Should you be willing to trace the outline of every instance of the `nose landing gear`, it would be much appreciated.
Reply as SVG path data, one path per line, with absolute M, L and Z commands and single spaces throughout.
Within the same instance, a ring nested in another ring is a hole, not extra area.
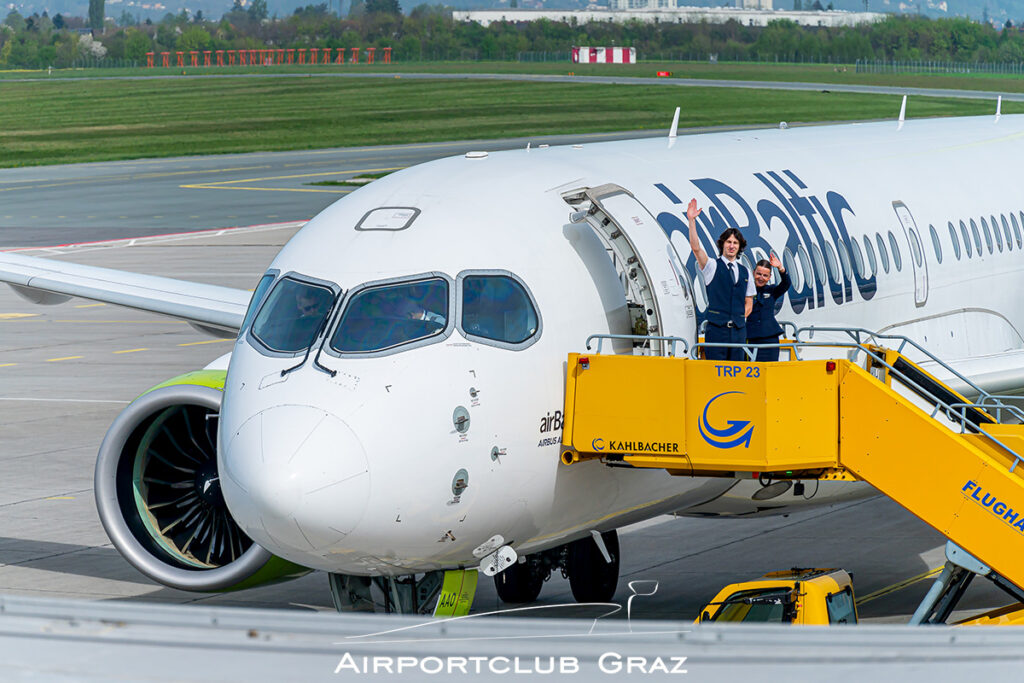
M 560 568 L 564 577 L 568 578 L 573 596 L 578 603 L 609 602 L 614 596 L 619 574 L 619 545 L 616 532 L 612 530 L 599 535 L 609 558 L 593 537 L 586 537 L 566 545 L 525 557 L 525 561 L 513 565 L 494 577 L 495 587 L 499 597 L 506 603 L 528 603 L 536 600 L 545 581 L 549 578 L 552 570 Z

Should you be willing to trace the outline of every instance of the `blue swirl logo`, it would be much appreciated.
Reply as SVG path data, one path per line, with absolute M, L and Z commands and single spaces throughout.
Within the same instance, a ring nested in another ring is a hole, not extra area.
M 735 391 L 721 393 L 711 398 L 705 406 L 702 416 L 698 424 L 701 435 L 708 444 L 718 449 L 729 449 L 743 444 L 745 448 L 749 448 L 754 426 L 751 421 L 733 420 L 728 420 L 726 429 L 717 429 L 711 426 L 708 420 L 708 414 L 711 404 L 723 396 L 731 394 L 743 394 L 743 392 Z
M 605 448 L 605 444 L 603 439 L 599 438 L 595 438 L 592 442 L 592 447 L 596 453 L 596 451 L 603 451 Z

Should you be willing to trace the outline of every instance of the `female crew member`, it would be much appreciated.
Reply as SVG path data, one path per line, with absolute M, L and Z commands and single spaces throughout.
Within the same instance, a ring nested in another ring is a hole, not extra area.
M 747 341 L 752 344 L 777 344 L 783 331 L 775 317 L 775 302 L 790 288 L 790 279 L 783 265 L 773 252 L 768 260 L 759 260 L 754 270 L 754 281 L 756 288 L 756 294 L 753 306 L 747 317 L 746 325 Z M 779 347 L 757 350 L 756 361 L 777 361 L 779 357 Z M 772 268 L 778 268 L 780 275 L 780 282 L 772 288 L 770 284 Z
M 747 243 L 737 228 L 727 228 L 716 241 L 721 256 L 717 259 L 710 259 L 701 246 L 698 237 L 695 219 L 701 212 L 695 199 L 691 199 L 687 209 L 690 245 L 703 276 L 707 291 L 708 300 L 705 342 L 710 344 L 719 343 L 743 344 L 746 340 L 745 324 L 753 304 L 755 287 L 747 269 L 737 260 Z M 710 346 L 705 348 L 705 358 L 712 360 L 747 360 L 741 347 L 729 348 Z

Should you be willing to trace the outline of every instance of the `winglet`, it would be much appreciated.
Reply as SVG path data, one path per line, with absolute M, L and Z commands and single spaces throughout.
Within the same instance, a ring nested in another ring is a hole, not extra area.
M 677 136 L 678 125 L 680 113 L 680 107 L 676 107 L 674 115 L 668 136 L 669 140 L 674 140 Z
M 995 121 L 998 122 L 1001 116 L 1001 106 L 1002 96 L 1000 95 L 997 100 L 997 109 L 995 117 Z
M 907 99 L 907 95 L 904 95 L 902 101 L 901 107 L 898 120 L 898 129 L 902 129 L 905 122 L 905 118 Z

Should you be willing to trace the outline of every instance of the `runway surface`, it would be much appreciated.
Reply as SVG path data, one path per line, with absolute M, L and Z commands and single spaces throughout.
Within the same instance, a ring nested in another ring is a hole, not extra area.
M 98 520 L 91 492 L 95 453 L 109 424 L 130 399 L 165 379 L 203 366 L 230 349 L 230 342 L 211 339 L 176 321 L 76 299 L 56 307 L 39 307 L 21 300 L 9 288 L 0 287 L 0 452 L 4 475 L 0 483 L 0 594 L 330 610 L 325 575 L 315 573 L 294 582 L 224 595 L 194 595 L 154 585 L 129 566 L 111 546 Z M 276 252 L 307 218 L 338 196 L 334 193 L 308 192 L 308 177 L 344 177 L 355 169 L 400 166 L 425 157 L 499 145 L 450 144 L 320 151 L 0 171 L 0 245 L 7 247 L 101 240 L 297 219 L 272 225 L 73 247 L 29 250 L 25 253 L 241 288 L 251 288 Z M 942 564 L 942 538 L 889 500 L 877 498 L 780 517 L 741 520 L 660 518 L 623 530 L 621 540 L 623 561 L 617 601 L 626 602 L 628 580 L 658 580 L 658 594 L 634 603 L 635 618 L 688 619 L 726 583 L 793 566 L 840 566 L 852 572 L 861 599 L 880 591 L 885 594 L 860 604 L 861 615 L 868 620 L 904 622 L 929 585 L 920 577 Z M 1000 591 L 979 580 L 961 605 L 964 609 L 992 608 L 1009 602 Z M 555 575 L 540 594 L 543 605 L 572 602 L 567 582 Z M 482 581 L 474 608 L 478 612 L 502 607 L 489 581 Z M 906 589 L 893 587 L 915 578 Z M 70 212 L 77 200 L 83 211 Z M 526 142 L 504 141 L 513 148 Z
M 560 74 L 464 73 L 427 73 L 386 71 L 376 72 L 327 72 L 313 70 L 303 73 L 272 73 L 220 74 L 210 72 L 188 75 L 146 75 L 97 77 L 90 80 L 167 80 L 189 78 L 349 78 L 434 80 L 509 81 L 525 82 L 614 84 L 688 88 L 697 87 L 758 89 L 800 91 L 818 91 L 873 94 L 920 96 L 965 99 L 986 99 L 994 101 L 999 96 L 1012 101 L 1024 101 L 1024 93 L 1014 93 L 997 90 L 971 90 L 854 84 L 783 81 L 755 81 L 722 79 L 634 77 L 613 75 L 603 76 L 588 76 Z M 38 81 L 42 82 L 83 80 L 79 78 L 32 78 L 10 82 Z

